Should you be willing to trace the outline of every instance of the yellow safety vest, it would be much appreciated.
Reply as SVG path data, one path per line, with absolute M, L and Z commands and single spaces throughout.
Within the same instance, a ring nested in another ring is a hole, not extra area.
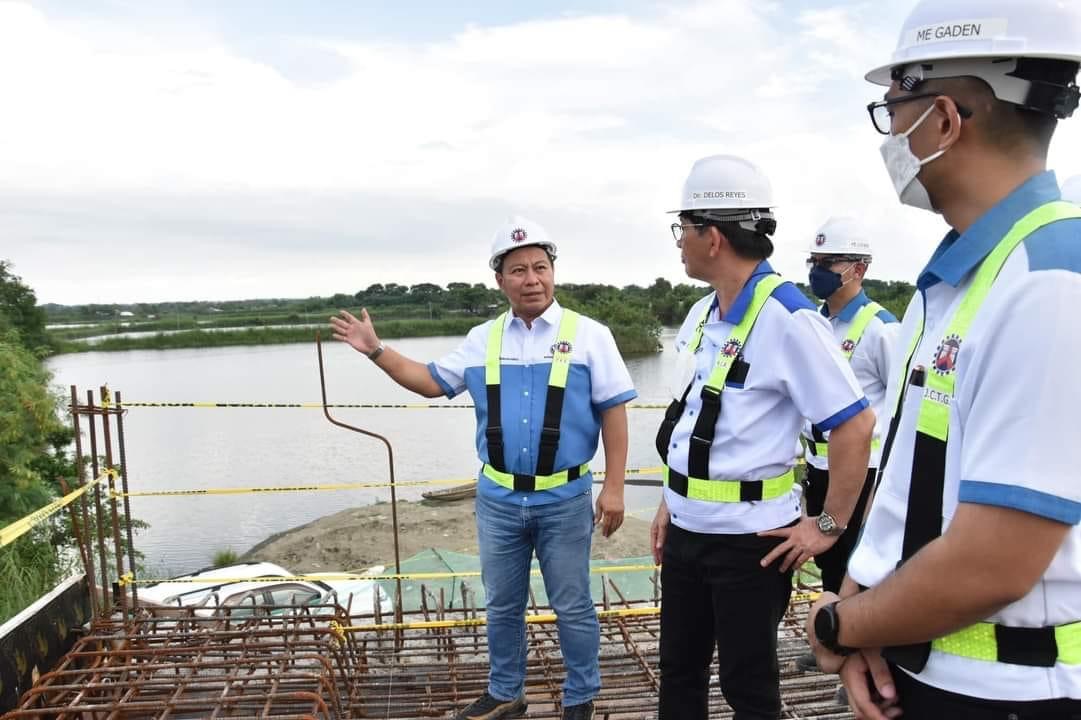
M 741 321 L 733 330 L 731 336 L 718 353 L 713 369 L 701 391 L 702 408 L 690 439 L 687 476 L 667 466 L 667 448 L 674 428 L 682 415 L 691 383 L 680 400 L 673 401 L 666 412 L 666 416 L 658 433 L 657 446 L 665 462 L 665 486 L 682 496 L 695 500 L 711 502 L 740 502 L 772 499 L 786 495 L 795 483 L 795 474 L 793 470 L 776 477 L 758 481 L 748 481 L 713 479 L 709 477 L 709 456 L 721 407 L 721 398 L 730 370 L 742 355 L 741 351 L 766 301 L 783 282 L 779 275 L 772 274 L 759 281 L 755 287 L 751 301 Z M 712 308 L 708 306 L 685 352 L 695 353 L 701 344 L 704 328 Z
M 546 490 L 560 486 L 576 479 L 589 471 L 588 463 L 556 472 L 553 468 L 560 435 L 560 424 L 565 390 L 569 373 L 572 350 L 580 315 L 573 311 L 564 309 L 557 331 L 545 402 L 545 409 L 535 475 L 508 472 L 505 461 L 503 433 L 501 423 L 501 354 L 503 334 L 507 313 L 502 313 L 493 323 L 489 331 L 485 367 L 488 419 L 486 433 L 488 461 L 483 464 L 482 473 L 494 482 L 509 489 L 525 491 Z
M 1030 234 L 1047 225 L 1064 219 L 1081 218 L 1081 209 L 1070 203 L 1055 201 L 1036 208 L 1018 221 L 980 264 L 957 309 L 950 320 L 932 368 L 909 368 L 924 331 L 922 316 L 908 347 L 881 467 L 886 466 L 899 423 L 905 387 L 933 390 L 923 394 L 917 419 L 916 437 L 905 524 L 901 563 L 906 561 L 927 544 L 942 534 L 946 447 L 948 439 L 950 407 L 954 400 L 956 368 L 964 338 L 1010 254 Z M 1056 663 L 1081 664 L 1081 625 L 1081 621 L 1055 627 L 1010 627 L 981 622 L 927 643 L 884 649 L 887 658 L 915 672 L 920 672 L 926 663 L 931 649 L 968 658 L 1031 666 L 1051 667 Z

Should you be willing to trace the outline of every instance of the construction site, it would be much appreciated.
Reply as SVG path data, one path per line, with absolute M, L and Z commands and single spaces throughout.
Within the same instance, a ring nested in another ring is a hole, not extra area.
M 127 410 L 118 391 L 81 392 L 73 386 L 69 405 L 77 465 L 87 473 L 64 497 L 4 530 L 3 545 L 60 512 L 66 514 L 84 572 L 7 624 L 0 640 L 2 718 L 450 718 L 488 688 L 487 641 L 479 572 L 422 573 L 403 570 L 398 551 L 396 513 L 393 571 L 358 576 L 330 572 L 320 577 L 364 579 L 383 587 L 365 604 L 352 596 L 267 602 L 259 592 L 248 592 L 240 602 L 222 602 L 214 592 L 195 605 L 162 605 L 139 598 L 148 581 L 139 577 L 131 527 L 124 423 Z M 658 653 L 662 596 L 659 569 L 651 564 L 595 564 L 593 589 L 601 628 L 601 692 L 595 701 L 598 719 L 656 718 L 659 683 Z M 852 717 L 847 708 L 835 704 L 836 676 L 797 670 L 794 658 L 807 651 L 803 623 L 818 588 L 801 573 L 779 633 L 783 717 L 798 720 Z M 528 662 L 526 690 L 527 718 L 559 718 L 563 671 L 554 615 L 542 593 L 531 594 L 527 618 Z M 389 482 L 383 484 L 396 508 L 393 449 L 386 437 L 334 418 L 323 381 L 323 413 L 331 424 L 387 446 Z M 732 718 L 715 680 L 711 683 L 710 718 Z M 248 582 L 279 582 L 290 577 L 247 578 Z

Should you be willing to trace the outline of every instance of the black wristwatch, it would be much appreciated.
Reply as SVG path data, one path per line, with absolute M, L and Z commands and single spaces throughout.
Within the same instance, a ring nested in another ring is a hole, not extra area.
M 838 601 L 820 607 L 814 619 L 814 628 L 818 642 L 824 647 L 835 654 L 843 656 L 850 655 L 855 649 L 841 645 L 838 640 L 840 631 L 840 618 L 836 608 Z

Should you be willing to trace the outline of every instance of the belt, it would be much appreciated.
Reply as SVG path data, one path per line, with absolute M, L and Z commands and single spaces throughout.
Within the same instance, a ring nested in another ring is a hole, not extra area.
M 555 488 L 577 479 L 589 472 L 588 463 L 573 467 L 548 475 L 531 475 L 498 471 L 489 464 L 483 464 L 482 473 L 491 480 L 500 486 L 517 491 L 529 491 L 546 490 Z
M 1031 628 L 1005 626 L 992 623 L 978 623 L 933 641 L 931 645 L 934 650 L 971 659 L 1039 667 L 1052 667 L 1058 662 L 1074 665 L 1081 665 L 1081 621 L 1057 626 Z
M 795 483 L 795 472 L 791 469 L 779 476 L 757 481 L 718 480 L 689 477 L 665 466 L 665 486 L 680 495 L 689 499 L 711 502 L 743 502 L 774 499 L 788 494 Z

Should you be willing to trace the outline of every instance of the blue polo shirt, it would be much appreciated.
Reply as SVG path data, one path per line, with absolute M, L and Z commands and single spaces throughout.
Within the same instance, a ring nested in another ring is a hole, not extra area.
M 504 438 L 504 461 L 507 472 L 535 475 L 554 346 L 563 310 L 556 301 L 529 326 L 511 313 L 506 314 L 501 353 L 500 415 Z M 554 465 L 556 471 L 586 464 L 595 456 L 601 431 L 601 412 L 637 397 L 631 378 L 608 327 L 581 315 L 572 348 L 560 426 L 561 432 Z M 473 328 L 458 348 L 429 366 L 429 371 L 449 399 L 466 389 L 473 399 L 477 423 L 476 442 L 478 456 L 484 464 L 490 462 L 486 431 L 489 413 L 485 376 L 485 360 L 490 329 L 496 318 Z M 478 472 L 478 494 L 507 503 L 540 505 L 591 492 L 592 472 L 554 489 L 537 491 L 517 491 L 503 487 Z

